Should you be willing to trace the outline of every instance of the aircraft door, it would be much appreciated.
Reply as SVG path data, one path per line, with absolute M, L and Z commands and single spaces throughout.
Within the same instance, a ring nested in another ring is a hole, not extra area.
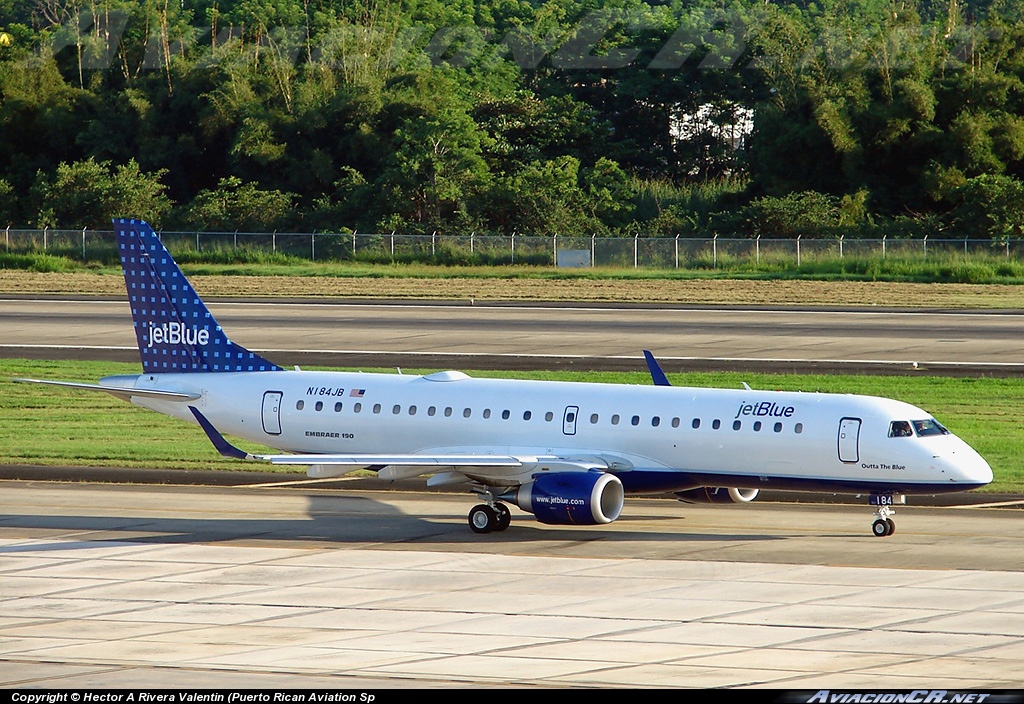
M 579 412 L 578 406 L 567 406 L 565 409 L 563 419 L 563 434 L 572 436 L 576 434 L 576 425 Z
M 281 435 L 280 413 L 281 401 L 284 393 L 278 391 L 266 391 L 263 397 L 262 415 L 263 429 L 269 435 Z
M 859 435 L 861 424 L 861 419 L 845 417 L 840 420 L 838 436 L 838 449 L 839 459 L 845 463 L 855 463 L 859 461 Z

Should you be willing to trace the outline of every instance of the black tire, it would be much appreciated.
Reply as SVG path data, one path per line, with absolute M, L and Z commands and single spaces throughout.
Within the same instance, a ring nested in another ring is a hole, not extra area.
M 472 508 L 468 516 L 468 522 L 472 530 L 476 533 L 481 534 L 488 533 L 494 530 L 498 524 L 498 514 L 489 506 L 485 504 L 480 504 Z
M 895 523 L 892 519 L 888 518 L 884 520 L 887 523 L 888 529 L 887 535 L 894 535 L 896 528 Z
M 509 528 L 511 521 L 511 511 L 504 503 L 496 503 L 495 507 L 497 516 L 497 521 L 494 530 L 500 532 Z
M 872 531 L 874 536 L 879 537 L 884 537 L 889 535 L 889 525 L 886 520 L 878 519 L 872 525 Z

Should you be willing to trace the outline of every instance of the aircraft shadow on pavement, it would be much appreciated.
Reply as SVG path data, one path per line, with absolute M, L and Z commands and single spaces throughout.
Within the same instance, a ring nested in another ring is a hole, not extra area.
M 785 537 L 760 534 L 739 534 L 636 530 L 629 526 L 638 520 L 649 521 L 649 517 L 625 517 L 608 526 L 546 526 L 538 523 L 531 516 L 514 508 L 513 523 L 507 531 L 479 535 L 471 531 L 464 516 L 448 512 L 411 515 L 388 503 L 365 497 L 349 496 L 343 497 L 309 496 L 306 518 L 275 517 L 238 519 L 131 516 L 111 510 L 110 515 L 0 515 L 0 537 L 5 537 L 6 529 L 18 529 L 19 538 L 35 542 L 0 547 L 0 554 L 44 550 L 72 550 L 112 543 L 168 544 L 197 543 L 236 543 L 242 545 L 281 543 L 392 544 L 459 546 L 551 542 L 595 541 L 624 542 L 677 541 L 724 542 L 781 540 Z M 71 533 L 66 541 L 59 533 L 65 531 Z M 37 542 L 52 537 L 49 543 Z

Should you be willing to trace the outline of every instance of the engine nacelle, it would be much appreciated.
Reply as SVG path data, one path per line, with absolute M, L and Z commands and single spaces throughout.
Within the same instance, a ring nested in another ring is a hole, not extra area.
M 694 489 L 675 493 L 679 500 L 688 503 L 748 503 L 754 500 L 759 493 L 759 489 L 720 488 L 711 487 L 702 487 Z
M 590 525 L 610 523 L 619 517 L 623 508 L 625 492 L 621 482 L 615 475 L 594 470 L 585 472 L 556 472 L 538 475 L 531 481 L 523 485 L 516 491 L 514 499 L 519 508 L 533 514 L 541 523 L 559 525 Z

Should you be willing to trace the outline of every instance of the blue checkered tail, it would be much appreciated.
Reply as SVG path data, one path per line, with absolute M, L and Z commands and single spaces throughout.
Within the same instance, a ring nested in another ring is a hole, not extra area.
M 114 225 L 143 368 L 146 373 L 182 373 L 264 371 L 280 371 L 282 368 L 230 341 L 150 226 L 141 220 L 115 219 Z

